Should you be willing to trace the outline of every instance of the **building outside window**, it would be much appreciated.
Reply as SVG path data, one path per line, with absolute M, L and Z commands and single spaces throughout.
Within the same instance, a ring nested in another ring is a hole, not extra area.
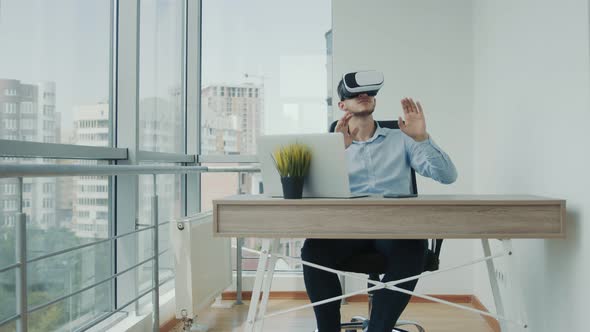
M 331 1 L 309 1 L 288 3 L 267 0 L 254 4 L 223 0 L 203 0 L 202 35 L 201 150 L 203 155 L 256 155 L 256 138 L 262 134 L 325 132 L 328 127 L 328 110 L 326 101 L 330 92 L 326 87 L 331 85 L 331 60 L 328 56 L 327 39 L 331 30 Z M 260 174 L 246 175 L 238 181 L 237 175 L 203 174 L 201 178 L 201 205 L 203 210 L 211 209 L 211 199 L 237 193 L 239 182 L 243 193 L 258 193 L 261 186 Z M 280 242 L 283 253 L 297 258 L 300 254 L 303 239 L 291 239 Z M 242 252 L 245 257 L 243 264 L 245 270 L 254 270 L 257 265 L 257 259 L 249 259 L 250 253 Z M 286 270 L 301 270 L 300 265 L 280 261 L 280 268 Z M 245 239 L 245 246 L 256 249 L 262 245 L 259 239 Z M 306 23 L 303 27 L 299 22 L 300 17 L 306 17 Z M 275 27 L 271 32 L 267 26 Z
M 5 0 L 1 2 L 0 21 L 0 43 L 2 47 L 2 60 L 0 64 L 0 139 L 43 143 L 78 144 L 75 131 L 76 112 L 80 105 L 109 104 L 111 2 L 95 0 L 81 2 L 60 0 L 52 2 L 37 0 L 25 1 Z M 74 177 L 37 177 L 23 179 L 23 194 L 22 207 L 27 219 L 28 253 L 31 258 L 79 245 L 108 236 L 108 220 L 104 220 L 93 234 L 80 234 L 75 226 L 81 224 L 77 213 L 77 187 L 73 186 Z M 88 249 L 31 264 L 28 279 L 28 291 L 30 308 L 47 302 L 103 279 L 111 273 L 112 259 L 109 244 L 94 246 Z M 111 283 L 107 283 L 35 312 L 29 316 L 29 330 L 74 330 L 110 309 L 112 295 Z M 10 188 L 0 194 L 0 219 L 0 268 L 14 263 L 14 243 L 16 214 L 19 205 L 17 179 L 0 179 L 0 185 Z M 13 271 L 0 274 L 0 321 L 15 314 L 15 275 Z M 48 158 L 3 158 L 0 163 L 23 164 L 74 164 L 80 161 Z M 11 331 L 10 326 L 1 326 L 0 331 Z M 108 206 L 96 203 L 98 207 L 108 211 Z M 102 142 L 92 142 L 86 145 L 106 145 Z M 107 196 L 100 197 L 108 203 Z

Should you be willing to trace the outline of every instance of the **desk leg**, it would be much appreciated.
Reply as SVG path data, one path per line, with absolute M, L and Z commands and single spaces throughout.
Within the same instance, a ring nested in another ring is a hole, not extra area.
M 248 332 L 253 332 L 255 326 L 258 306 L 260 298 L 260 293 L 266 267 L 270 245 L 270 239 L 263 239 L 262 242 L 262 252 L 259 258 L 259 261 L 257 269 L 256 276 L 252 292 L 246 324 L 245 331 Z
M 266 273 L 263 281 L 262 292 L 262 298 L 259 312 L 255 324 L 255 331 L 259 332 L 263 330 L 264 319 L 268 302 L 270 291 L 272 284 L 277 258 L 274 254 L 270 259 Z M 280 239 L 274 239 L 272 243 L 272 247 L 270 253 L 275 253 L 279 252 Z
M 492 291 L 496 309 L 496 313 L 501 316 L 504 316 L 504 307 L 499 287 L 498 278 L 494 264 L 493 260 L 486 260 L 489 279 Z M 491 251 L 489 241 L 488 239 L 482 239 L 482 245 L 484 253 L 484 256 L 488 257 L 491 256 Z M 507 331 L 507 325 L 505 321 L 499 319 L 499 323 L 502 331 Z
M 513 311 L 515 320 L 520 322 L 520 328 L 514 330 L 519 331 L 524 331 L 528 326 L 523 294 L 520 281 L 521 279 L 517 269 L 516 270 L 515 253 L 512 246 L 512 240 L 508 239 L 501 240 L 505 252 L 509 253 L 507 260 L 506 269 L 508 289 L 508 295 L 511 305 L 510 310 Z

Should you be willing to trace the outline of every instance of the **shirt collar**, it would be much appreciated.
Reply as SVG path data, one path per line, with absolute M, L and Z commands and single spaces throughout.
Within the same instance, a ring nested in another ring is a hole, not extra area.
M 376 129 L 374 134 L 371 138 L 366 141 L 353 141 L 353 143 L 360 144 L 365 144 L 370 143 L 377 139 L 380 136 L 387 136 L 388 132 L 385 128 L 381 127 L 377 121 L 375 121 Z
M 377 121 L 375 121 L 377 128 L 373 137 L 374 138 L 378 137 L 379 135 L 383 136 L 387 136 L 388 135 L 388 131 L 384 128 L 381 127 Z

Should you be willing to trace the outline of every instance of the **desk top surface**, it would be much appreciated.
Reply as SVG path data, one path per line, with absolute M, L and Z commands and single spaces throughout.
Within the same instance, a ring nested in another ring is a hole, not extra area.
M 218 236 L 256 237 L 363 238 L 373 239 L 379 238 L 565 238 L 566 200 L 529 195 L 421 195 L 415 198 L 384 198 L 380 196 L 372 196 L 346 199 L 318 198 L 291 199 L 275 198 L 263 195 L 235 195 L 213 201 L 214 234 Z
M 250 195 L 235 195 L 213 200 L 214 204 L 235 204 L 239 205 L 246 204 L 285 205 L 473 205 L 542 205 L 549 204 L 551 205 L 565 203 L 565 200 L 532 195 L 422 195 L 412 198 L 385 198 L 380 195 L 376 195 L 353 198 L 314 198 L 292 199 L 284 199 L 281 197 L 272 197 L 265 195 Z

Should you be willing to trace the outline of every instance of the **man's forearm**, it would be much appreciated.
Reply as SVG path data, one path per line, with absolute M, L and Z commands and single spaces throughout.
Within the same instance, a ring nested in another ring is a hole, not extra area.
M 457 177 L 457 171 L 449 156 L 439 147 L 433 142 L 431 137 L 429 137 L 419 142 L 415 141 L 409 152 L 412 166 L 419 174 L 429 177 L 439 182 L 447 184 L 453 183 Z

